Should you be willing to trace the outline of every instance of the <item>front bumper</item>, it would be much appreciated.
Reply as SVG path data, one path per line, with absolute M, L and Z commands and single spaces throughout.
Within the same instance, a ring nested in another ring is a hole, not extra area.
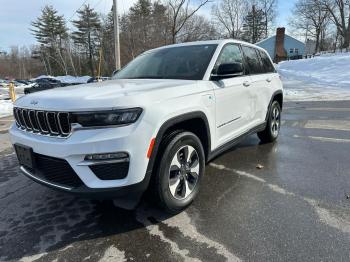
M 139 200 L 143 192 L 147 189 L 149 182 L 150 175 L 145 177 L 140 183 L 135 184 L 127 186 L 112 188 L 88 188 L 87 186 L 83 185 L 79 187 L 74 188 L 63 186 L 44 180 L 33 174 L 26 168 L 20 165 L 20 169 L 24 175 L 38 183 L 48 187 L 55 190 L 65 192 L 71 194 L 78 195 L 81 197 L 86 197 L 90 199 L 108 199 L 121 198 L 131 200 Z
M 46 185 L 46 186 L 67 192 L 85 195 L 120 195 L 146 189 L 148 185 L 148 181 L 146 173 L 148 163 L 147 152 L 152 135 L 151 128 L 145 123 L 136 125 L 114 128 L 86 129 L 74 131 L 68 138 L 47 137 L 19 130 L 14 124 L 10 130 L 11 142 L 32 148 L 34 153 L 63 160 L 67 162 L 84 184 L 76 188 L 64 187 L 58 184 L 50 182 L 35 175 L 31 170 L 21 167 L 22 172 L 27 176 L 39 183 Z M 89 154 L 101 154 L 110 152 L 126 152 L 129 156 L 129 168 L 126 177 L 122 179 L 108 180 L 99 179 L 90 168 L 89 162 L 85 160 L 85 156 Z

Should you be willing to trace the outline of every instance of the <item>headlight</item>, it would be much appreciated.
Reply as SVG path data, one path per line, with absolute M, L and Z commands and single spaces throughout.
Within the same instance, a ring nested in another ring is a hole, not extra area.
M 84 112 L 72 113 L 71 123 L 77 123 L 84 127 L 112 126 L 115 125 L 127 125 L 136 122 L 142 112 L 142 108 L 132 108 L 130 109 L 125 109 L 106 111 L 88 112 Z

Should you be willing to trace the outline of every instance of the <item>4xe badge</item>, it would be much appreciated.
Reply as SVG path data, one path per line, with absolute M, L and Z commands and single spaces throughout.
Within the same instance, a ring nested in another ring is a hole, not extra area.
M 33 100 L 29 103 L 32 105 L 37 105 L 38 103 L 38 101 Z

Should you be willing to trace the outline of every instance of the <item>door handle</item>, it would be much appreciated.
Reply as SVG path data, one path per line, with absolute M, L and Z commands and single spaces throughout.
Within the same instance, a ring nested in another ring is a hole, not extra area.
M 271 78 L 267 78 L 266 81 L 270 83 L 272 80 Z
M 243 86 L 248 87 L 252 84 L 251 83 L 247 81 L 245 81 L 244 83 L 243 81 Z

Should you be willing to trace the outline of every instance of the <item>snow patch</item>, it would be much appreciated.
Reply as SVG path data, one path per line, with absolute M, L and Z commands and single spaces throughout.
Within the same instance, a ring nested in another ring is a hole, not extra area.
M 100 262 L 117 261 L 123 262 L 121 261 L 127 261 L 127 259 L 125 257 L 125 252 L 120 250 L 113 246 L 110 246 L 105 252 L 103 257 L 98 261 Z
M 217 254 L 219 254 L 225 257 L 226 261 L 230 261 L 232 262 L 236 261 L 238 262 L 242 260 L 233 254 L 223 245 L 213 240 L 198 232 L 196 228 L 192 223 L 191 219 L 185 211 L 175 216 L 163 221 L 164 223 L 171 227 L 176 228 L 185 236 L 199 243 L 206 244 L 210 248 L 214 248 Z
M 189 252 L 190 253 L 188 249 L 181 249 L 178 245 L 177 243 L 166 237 L 162 231 L 160 230 L 158 225 L 152 224 L 152 223 L 148 218 L 151 214 L 145 210 L 143 209 L 139 209 L 136 216 L 137 220 L 145 226 L 149 233 L 153 236 L 159 237 L 161 241 L 170 245 L 171 251 L 175 254 L 179 256 L 186 262 L 193 262 L 191 261 L 199 262 L 200 260 L 196 258 L 192 257 L 189 256 Z
M 350 222 L 348 218 L 338 216 L 332 213 L 326 209 L 320 206 L 315 200 L 307 198 L 304 198 L 305 201 L 314 208 L 321 222 L 329 226 L 339 230 L 344 233 L 350 234 Z
M 9 116 L 12 115 L 13 109 L 13 104 L 11 100 L 0 100 L 0 118 L 3 117 Z
M 281 62 L 277 67 L 280 74 L 287 80 L 297 80 L 302 81 L 309 84 L 314 84 L 315 86 L 332 87 L 339 87 L 347 89 L 350 89 L 350 53 L 343 53 L 341 54 L 336 54 L 332 56 L 321 56 L 309 59 L 296 60 L 290 61 Z
M 350 100 L 350 53 L 342 53 L 338 54 L 317 57 L 309 59 L 285 61 L 275 66 L 282 78 L 284 86 L 285 101 L 325 101 L 346 100 Z
M 49 78 L 61 81 L 62 83 L 71 84 L 80 84 L 87 83 L 87 81 L 92 77 L 88 76 L 83 76 L 77 77 L 69 75 L 61 76 L 57 76 L 55 77 L 47 75 L 42 75 L 36 78 L 32 79 L 34 81 L 38 79 L 45 78 Z

